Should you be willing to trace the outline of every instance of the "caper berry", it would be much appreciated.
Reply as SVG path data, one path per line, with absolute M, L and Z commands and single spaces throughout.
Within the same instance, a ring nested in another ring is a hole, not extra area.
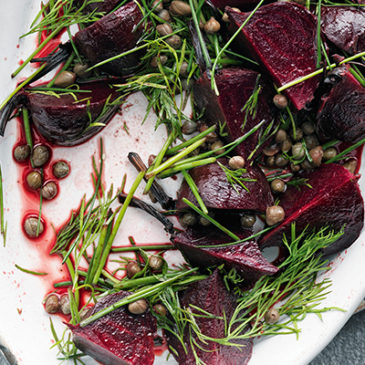
M 71 85 L 75 82 L 76 78 L 76 74 L 74 72 L 68 71 L 62 71 L 61 73 L 57 75 L 55 80 L 54 82 L 54 86 L 63 88 L 67 87 Z
M 51 182 L 46 183 L 42 188 L 41 191 L 42 197 L 47 200 L 51 200 L 52 199 L 57 195 L 58 189 L 56 183 L 51 181 Z
M 271 183 L 271 188 L 273 192 L 277 193 L 281 193 L 285 191 L 286 190 L 286 186 L 285 182 L 281 179 L 274 179 Z
M 45 309 L 47 313 L 52 314 L 57 313 L 60 309 L 60 304 L 59 297 L 55 294 L 49 294 L 45 300 Z
M 139 264 L 135 261 L 131 261 L 127 264 L 126 269 L 126 273 L 128 278 L 130 278 L 134 277 L 137 273 L 141 271 L 141 268 Z
M 148 262 L 149 267 L 154 271 L 161 271 L 162 268 L 164 264 L 164 260 L 159 256 L 157 255 L 153 255 L 149 257 Z
M 228 163 L 231 169 L 235 170 L 243 168 L 245 165 L 245 161 L 243 157 L 238 155 L 236 156 L 232 156 L 234 157 L 230 158 Z
M 280 206 L 279 206 L 273 205 L 275 206 L 271 206 L 266 209 L 266 223 L 270 226 L 274 225 L 284 220 L 285 216 L 285 212 L 283 208 Z
M 337 150 L 333 147 L 329 147 L 331 148 L 327 148 L 324 152 L 323 157 L 325 160 L 329 160 L 335 157 L 336 157 L 337 153 Z
M 249 228 L 253 227 L 256 221 L 256 217 L 253 215 L 243 215 L 240 220 L 242 228 Z
M 69 295 L 67 294 L 65 294 L 61 296 L 59 301 L 60 305 L 61 312 L 66 315 L 70 314 L 71 313 L 70 304 Z
M 36 238 L 37 236 L 38 218 L 32 217 L 28 217 L 24 222 L 24 229 L 28 237 L 32 238 Z M 42 234 L 44 230 L 44 226 L 41 220 L 39 223 L 39 230 L 38 235 Z
M 37 171 L 32 171 L 26 176 L 26 180 L 28 187 L 34 190 L 35 190 L 39 189 L 42 185 L 42 178 L 41 174 Z
M 19 162 L 21 162 L 25 161 L 29 158 L 31 150 L 29 146 L 30 145 L 18 145 L 14 150 L 13 155 L 15 160 Z
M 55 177 L 60 179 L 65 177 L 69 174 L 70 170 L 69 165 L 64 161 L 59 161 L 53 165 L 53 174 Z
M 279 313 L 275 308 L 270 308 L 266 313 L 264 317 L 265 321 L 270 324 L 276 323 L 280 318 L 280 314 Z
M 33 163 L 35 167 L 40 167 L 46 164 L 48 161 L 50 157 L 50 151 L 48 147 L 44 145 L 38 145 L 33 149 L 32 156 Z
M 146 300 L 145 299 L 142 299 L 138 300 L 129 304 L 128 307 L 129 312 L 133 314 L 141 314 L 145 313 L 148 308 L 148 304 Z

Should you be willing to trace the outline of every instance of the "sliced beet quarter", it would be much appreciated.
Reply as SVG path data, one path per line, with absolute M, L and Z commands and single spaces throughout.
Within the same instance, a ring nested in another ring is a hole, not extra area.
M 268 206 L 273 205 L 273 198 L 270 187 L 264 175 L 258 167 L 248 167 L 247 172 L 242 175 L 243 178 L 251 179 L 255 181 L 242 181 L 248 190 L 246 190 L 238 184 L 232 185 L 227 179 L 226 173 L 218 163 L 214 163 L 191 169 L 190 173 L 198 189 L 200 195 L 207 208 L 225 210 L 251 210 L 260 212 L 264 212 Z M 178 198 L 176 206 L 178 210 L 188 208 L 181 198 L 186 198 L 195 204 L 197 204 L 196 200 L 188 185 L 184 181 L 178 193 Z M 223 166 L 228 167 L 228 159 L 222 158 L 218 160 Z
M 111 102 L 116 99 L 119 94 L 104 81 L 90 83 L 80 84 L 80 89 L 90 91 L 86 93 L 73 93 L 80 102 L 75 102 L 74 96 L 67 94 L 58 96 L 48 95 L 35 92 L 26 92 L 27 103 L 33 122 L 40 134 L 49 141 L 58 145 L 71 146 L 82 142 L 88 139 L 102 129 L 102 127 L 94 127 L 87 129 L 88 126 L 99 117 L 107 101 Z M 103 116 L 98 121 L 106 124 L 116 112 L 118 106 L 111 106 Z
M 217 317 L 222 317 L 224 314 L 229 322 L 234 312 L 236 305 L 236 301 L 233 295 L 226 290 L 224 283 L 217 270 L 211 276 L 206 279 L 190 285 L 181 298 L 181 306 L 188 308 L 194 313 L 201 314 L 202 313 L 189 305 L 193 305 Z M 230 346 L 225 346 L 209 340 L 205 345 L 198 340 L 199 346 L 205 349 L 205 351 L 196 346 L 194 350 L 203 363 L 208 365 L 245 365 L 251 357 L 253 344 L 251 339 L 236 342 L 242 347 Z M 172 334 L 166 333 L 169 346 L 173 347 L 178 353 L 172 352 L 179 364 L 186 365 L 194 365 L 197 363 L 189 340 L 190 338 L 187 325 L 184 335 L 184 342 L 187 350 L 187 354 L 179 340 Z M 224 320 L 216 318 L 209 318 L 195 317 L 201 332 L 205 335 L 214 338 L 221 338 L 225 337 L 225 327 Z M 196 336 L 193 336 L 197 341 Z
M 122 53 L 135 47 L 142 34 L 145 30 L 143 24 L 139 24 L 141 23 L 143 16 L 136 2 L 129 2 L 114 12 L 107 15 L 86 28 L 76 33 L 74 40 L 78 49 L 87 59 L 92 65 Z M 135 52 L 127 56 L 119 58 L 104 65 L 102 69 L 113 75 L 124 75 L 129 74 L 139 65 L 141 53 Z
M 342 166 L 337 164 L 326 164 L 314 171 L 303 175 L 303 177 L 308 179 L 307 183 L 313 188 L 302 186 L 300 190 L 293 186 L 289 187 L 280 200 L 280 205 L 284 208 L 286 216 L 285 220 L 277 227 L 265 235 L 260 242 L 261 247 L 266 246 L 281 245 L 282 239 L 284 233 L 288 235 L 290 232 L 291 224 L 295 222 L 298 233 L 307 226 L 311 229 L 319 229 L 326 226 L 338 231 L 345 225 L 345 230 L 343 236 L 323 251 L 326 255 L 338 252 L 348 247 L 356 240 L 360 233 L 363 226 L 364 214 L 364 205 L 357 182 L 357 178 L 350 172 Z
M 129 313 L 125 306 L 123 306 L 98 319 L 84 327 L 69 325 L 73 335 L 73 341 L 78 348 L 82 351 L 95 359 L 105 365 L 152 365 L 154 361 L 153 340 L 157 328 L 155 319 L 149 312 L 139 315 L 133 315 Z M 99 301 L 92 310 L 91 315 L 113 304 L 122 299 L 131 293 L 125 292 L 118 292 L 107 296 Z
M 307 9 L 292 2 L 276 2 L 259 8 L 241 31 L 238 40 L 244 48 L 250 51 L 271 76 L 278 87 L 310 73 L 316 70 L 317 51 L 316 46 L 316 19 Z M 305 108 L 307 104 L 313 100 L 315 91 L 319 83 L 320 77 L 313 77 L 286 90 L 287 95 L 298 111 Z M 239 13 L 227 7 L 226 11 L 229 16 L 234 29 L 239 28 L 250 13 Z
M 232 141 L 246 133 L 263 120 L 267 122 L 260 128 L 263 129 L 270 123 L 273 118 L 269 107 L 267 101 L 271 96 L 271 92 L 268 85 L 264 81 L 259 73 L 247 69 L 231 68 L 227 68 L 216 72 L 215 79 L 219 93 L 218 97 L 211 87 L 211 81 L 205 72 L 194 86 L 194 101 L 199 109 L 205 111 L 205 116 L 209 122 L 222 125 L 225 123 L 229 138 Z M 236 148 L 237 153 L 247 158 L 257 145 L 259 135 L 259 131 L 253 134 Z M 246 112 L 243 108 L 250 97 L 259 86 L 260 90 L 255 115 L 247 112 L 247 119 L 245 123 Z
M 225 234 L 218 230 L 210 227 L 209 229 L 188 229 L 177 234 L 172 240 L 174 244 L 182 253 L 185 258 L 193 266 L 197 266 L 203 268 L 224 264 L 228 270 L 234 268 L 246 279 L 245 284 L 250 285 L 263 275 L 273 275 L 279 270 L 267 261 L 263 256 L 257 244 L 253 239 L 239 244 L 222 247 L 214 247 L 214 246 L 232 242 L 233 240 Z M 248 230 L 244 231 L 234 233 L 242 239 L 252 235 L 252 232 Z
M 340 49 L 351 54 L 365 51 L 365 10 L 360 7 L 338 6 L 330 7 L 332 6 L 322 6 L 321 11 L 321 27 L 323 32 L 329 41 L 330 41 Z
M 354 77 L 349 71 L 345 71 L 342 75 L 340 81 L 333 87 L 328 96 L 324 98 L 317 116 L 318 124 L 318 132 L 321 137 L 338 139 L 345 142 L 354 143 L 365 138 L 365 89 Z

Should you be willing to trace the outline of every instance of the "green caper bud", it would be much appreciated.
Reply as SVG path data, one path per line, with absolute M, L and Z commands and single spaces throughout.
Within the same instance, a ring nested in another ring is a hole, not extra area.
M 84 64 L 78 63 L 74 65 L 73 71 L 79 78 L 84 79 L 89 78 L 87 77 L 91 76 L 91 72 L 89 71 L 85 71 L 90 67 L 86 64 Z
M 214 17 L 210 17 L 210 19 L 203 25 L 204 29 L 207 34 L 213 34 L 217 33 L 220 29 L 221 28 L 220 24 Z
M 310 157 L 311 155 L 313 166 L 318 167 L 320 166 L 322 161 L 323 155 L 324 154 L 322 146 L 318 146 L 314 148 L 312 148 L 309 152 Z
M 161 10 L 158 14 L 159 17 L 163 20 L 167 22 L 170 22 L 171 20 L 171 18 L 169 13 L 166 9 L 162 9 L 164 10 Z
M 280 314 L 279 313 L 275 308 L 271 308 L 266 313 L 264 317 L 265 321 L 270 324 L 276 323 L 280 318 Z
M 74 83 L 76 79 L 76 75 L 74 72 L 68 71 L 62 71 L 61 73 L 57 75 L 55 80 L 54 82 L 54 86 L 57 87 L 64 88 L 74 84 Z
M 37 236 L 38 218 L 34 217 L 28 217 L 24 222 L 24 229 L 28 237 L 33 238 L 35 238 L 42 233 L 43 233 L 44 229 L 44 226 L 41 220 L 39 223 L 39 231 Z
M 128 307 L 129 312 L 133 314 L 141 314 L 145 313 L 148 308 L 148 304 L 146 300 L 145 299 L 142 299 L 138 300 L 129 304 Z
M 304 138 L 307 148 L 307 149 L 311 150 L 310 149 L 314 148 L 319 145 L 319 142 L 317 136 L 313 134 L 311 135 L 305 136 Z
M 45 309 L 47 313 L 52 314 L 57 313 L 60 309 L 60 304 L 59 297 L 55 294 L 52 294 L 48 295 L 44 302 L 45 306 Z
M 170 37 L 166 39 L 166 43 L 168 43 L 172 48 L 177 49 L 181 46 L 182 42 L 181 37 L 175 34 Z
M 127 264 L 126 269 L 126 273 L 128 278 L 132 278 L 135 275 L 142 270 L 139 264 L 135 261 L 131 261 Z
M 35 190 L 39 189 L 42 185 L 42 178 L 41 174 L 37 171 L 32 171 L 26 176 L 26 180 L 28 187 L 34 190 Z
M 288 101 L 286 97 L 284 95 L 280 94 L 276 94 L 273 99 L 273 102 L 276 107 L 281 110 L 286 108 L 288 105 Z
M 14 150 L 13 155 L 15 160 L 19 162 L 21 162 L 25 161 L 29 158 L 31 151 L 29 145 L 18 145 Z
M 71 313 L 70 304 L 69 295 L 67 294 L 65 294 L 61 296 L 59 301 L 61 312 L 66 315 L 67 315 Z
M 266 209 L 266 223 L 270 226 L 274 225 L 284 220 L 285 216 L 285 212 L 283 208 L 280 206 L 279 206 L 273 205 L 275 206 L 271 206 Z
M 154 271 L 161 271 L 162 268 L 164 264 L 164 260 L 159 256 L 157 255 L 153 255 L 149 257 L 148 262 L 148 266 Z
M 54 198 L 57 194 L 58 190 L 57 186 L 55 182 L 48 182 L 42 187 L 41 192 L 43 198 L 47 200 L 50 200 Z
M 305 153 L 305 150 L 302 143 L 299 142 L 299 143 L 294 144 L 292 147 L 292 155 L 294 159 L 299 160 L 304 157 Z
M 190 120 L 185 120 L 183 124 L 181 129 L 183 134 L 189 135 L 193 133 L 197 130 L 197 124 L 194 122 Z
M 337 153 L 337 150 L 333 147 L 329 147 L 331 148 L 327 148 L 324 152 L 323 157 L 325 160 L 329 160 L 335 157 L 336 157 Z
M 353 174 L 355 173 L 357 166 L 357 160 L 355 159 L 350 159 L 346 161 L 343 166 L 344 167 L 348 170 Z
M 282 152 L 286 152 L 285 153 L 289 152 L 292 147 L 292 143 L 290 139 L 287 139 L 283 141 L 282 144 L 281 148 Z
M 170 34 L 174 31 L 169 23 L 164 23 L 156 26 L 156 29 L 160 36 L 165 36 Z
M 215 152 L 214 153 L 215 155 L 219 155 L 225 152 L 225 149 L 223 147 L 224 145 L 222 141 L 218 140 L 211 144 L 210 149 Z
M 281 179 L 274 179 L 271 183 L 271 188 L 273 192 L 277 193 L 281 193 L 285 191 L 286 190 L 286 186 L 285 182 Z
M 281 129 L 279 129 L 276 134 L 275 137 L 275 142 L 277 143 L 281 143 L 285 141 L 286 139 L 287 141 L 287 134 L 285 130 Z
M 256 221 L 256 217 L 253 215 L 243 215 L 240 220 L 242 228 L 252 228 Z
M 288 161 L 284 156 L 279 154 L 280 155 L 276 155 L 275 160 L 275 165 L 279 167 L 284 167 L 289 163 L 289 159 Z
M 69 165 L 64 161 L 59 161 L 53 165 L 53 174 L 55 177 L 60 179 L 65 177 L 69 174 L 70 170 Z
M 50 151 L 48 147 L 44 145 L 38 145 L 33 149 L 32 156 L 33 163 L 35 167 L 40 167 L 46 164 L 48 161 L 50 157 Z
M 187 16 L 191 14 L 191 9 L 190 5 L 182 1 L 178 0 L 175 0 L 171 2 L 169 9 L 170 13 L 174 16 Z
M 242 169 L 245 165 L 245 161 L 243 157 L 238 155 L 230 158 L 228 163 L 231 169 L 235 170 Z

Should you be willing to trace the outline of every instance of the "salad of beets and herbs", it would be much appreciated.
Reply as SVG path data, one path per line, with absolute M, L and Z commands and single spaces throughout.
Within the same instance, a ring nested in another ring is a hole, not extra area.
M 328 256 L 349 247 L 358 237 L 363 227 L 364 206 L 357 182 L 362 146 L 365 141 L 365 12 L 363 0 L 305 0 L 272 2 L 261 0 L 138 0 L 51 0 L 42 4 L 28 34 L 37 34 L 37 47 L 11 76 L 16 78 L 30 62 L 36 64 L 30 76 L 22 80 L 0 107 L 0 134 L 6 133 L 6 126 L 14 116 L 18 118 L 22 139 L 12 150 L 15 161 L 25 167 L 24 185 L 39 198 L 39 214 L 23 217 L 24 235 L 34 239 L 42 236 L 46 224 L 41 214 L 43 201 L 57 199 L 60 179 L 67 179 L 71 166 L 64 160 L 51 164 L 52 147 L 85 144 L 109 122 L 132 93 L 142 92 L 148 103 L 145 117 L 155 112 L 158 126 L 166 125 L 167 137 L 160 152 L 143 162 L 137 150 L 124 157 L 139 173 L 129 191 L 125 191 L 125 177 L 115 193 L 103 179 L 104 147 L 109 140 L 100 140 L 100 155 L 93 158 L 94 194 L 76 205 L 67 223 L 58 231 L 50 254 L 60 256 L 70 280 L 55 283 L 53 291 L 45 296 L 44 305 L 48 313 L 62 315 L 66 325 L 62 336 L 50 325 L 61 358 L 83 363 L 85 354 L 104 364 L 154 364 L 156 346 L 165 346 L 179 364 L 246 364 L 250 360 L 254 338 L 299 332 L 298 323 L 308 314 L 334 309 L 320 307 L 331 285 L 329 279 L 317 282 L 317 274 L 328 269 Z M 128 208 L 142 210 L 162 223 L 170 237 L 171 245 L 136 245 L 132 238 L 128 248 L 112 245 Z M 168 196 L 161 185 L 180 174 L 184 179 L 175 197 Z M 186 261 L 181 266 L 169 265 L 163 256 L 167 250 L 179 250 Z M 119 255 L 119 266 L 115 271 L 108 268 L 110 254 Z M 0 193 L 1 233 L 6 236 L 2 193 Z M 270 247 L 278 253 L 270 260 L 263 255 L 263 250 Z M 137 199 L 134 195 L 138 186 L 144 186 L 145 199 Z M 185 111 L 190 102 L 192 113 Z

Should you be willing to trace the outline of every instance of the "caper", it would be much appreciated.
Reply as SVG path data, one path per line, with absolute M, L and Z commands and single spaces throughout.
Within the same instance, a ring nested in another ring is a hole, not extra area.
M 230 22 L 229 17 L 227 13 L 224 13 L 222 16 L 222 21 L 226 23 L 229 23 Z
M 81 320 L 85 320 L 86 318 L 90 317 L 91 313 L 92 313 L 93 309 L 92 307 L 85 307 L 81 309 L 80 314 L 80 318 Z
M 309 150 L 319 145 L 319 142 L 317 137 L 315 137 L 317 136 L 313 134 L 311 135 L 305 136 L 304 138 L 306 145 Z
M 275 106 L 279 109 L 284 109 L 288 106 L 288 102 L 287 98 L 284 95 L 280 94 L 276 94 L 273 99 L 273 102 Z
M 180 65 L 179 75 L 182 76 L 186 76 L 187 74 L 188 66 L 189 66 L 187 62 L 183 61 L 185 62 L 182 62 L 181 67 Z
M 280 155 L 276 155 L 275 160 L 275 165 L 279 167 L 284 167 L 289 163 L 289 159 L 288 161 L 284 156 L 279 154 Z
M 186 3 L 182 1 L 178 0 L 175 0 L 171 2 L 169 9 L 170 13 L 175 16 L 187 16 L 191 14 L 191 7 Z
M 275 156 L 268 156 L 266 159 L 266 166 L 270 167 L 274 167 L 275 165 L 275 158 L 276 160 Z
M 164 10 L 161 10 L 158 14 L 159 17 L 163 20 L 167 22 L 170 22 L 171 20 L 170 14 L 166 9 L 162 9 Z
M 220 29 L 221 28 L 220 24 L 214 17 L 210 17 L 210 18 L 204 25 L 204 29 L 207 34 L 213 34 L 217 33 Z
M 285 216 L 285 212 L 283 208 L 280 206 L 279 206 L 273 205 L 275 206 L 271 206 L 266 209 L 266 223 L 270 226 L 274 225 L 284 220 Z
M 162 304 L 155 304 L 153 307 L 154 311 L 159 315 L 161 316 L 165 316 L 167 315 L 167 311 L 166 307 Z
M 291 134 L 291 138 L 292 137 L 294 141 L 298 141 L 302 139 L 303 137 L 303 132 L 301 128 L 297 128 L 295 129 L 295 133 L 294 135 L 294 130 L 292 130 Z
M 289 138 L 287 139 L 282 142 L 281 151 L 286 153 L 289 152 L 292 147 L 292 143 L 290 139 Z
M 185 120 L 183 124 L 181 129 L 183 134 L 189 135 L 193 133 L 197 130 L 197 124 L 194 122 L 190 120 Z
M 173 31 L 173 30 L 170 24 L 166 23 L 164 23 L 156 26 L 156 29 L 159 34 L 159 35 L 163 36 L 171 34 Z
M 41 191 L 42 197 L 47 200 L 51 200 L 52 199 L 57 195 L 58 189 L 56 183 L 51 181 L 51 182 L 46 183 L 42 188 Z
M 312 170 L 313 168 L 312 164 L 308 161 L 308 159 L 304 160 L 301 164 L 302 169 L 307 170 Z
M 70 314 L 71 313 L 70 304 L 69 295 L 67 294 L 65 294 L 61 296 L 59 301 L 60 305 L 61 312 L 66 315 Z
M 311 155 L 313 166 L 318 167 L 320 166 L 322 161 L 323 155 L 324 154 L 323 149 L 321 146 L 316 146 L 318 147 L 312 148 L 309 152 L 310 157 Z
M 306 121 L 308 122 L 304 122 L 301 126 L 301 130 L 302 129 L 304 134 L 306 135 L 310 135 L 314 133 L 315 131 L 315 130 L 314 126 L 312 122 Z
M 324 152 L 323 157 L 325 160 L 329 160 L 335 157 L 336 157 L 337 153 L 337 150 L 333 147 L 329 147 L 331 148 L 327 148 Z
M 275 308 L 270 308 L 266 313 L 264 317 L 265 321 L 270 324 L 276 323 L 280 318 L 280 314 L 279 313 Z
M 139 264 L 135 261 L 131 261 L 127 264 L 126 269 L 126 273 L 128 278 L 132 278 L 133 277 L 139 272 L 142 270 Z
M 192 213 L 189 212 L 184 214 L 183 215 L 180 220 L 181 224 L 185 226 L 193 226 L 197 223 L 197 219 L 195 215 Z
M 344 167 L 348 170 L 353 174 L 355 173 L 357 166 L 357 160 L 355 159 L 350 159 L 344 163 L 343 167 Z
M 153 11 L 154 11 L 158 12 L 162 10 L 163 8 L 162 0 L 156 0 L 152 2 Z
M 273 192 L 280 193 L 284 192 L 286 190 L 286 186 L 285 182 L 281 179 L 274 179 L 271 183 L 271 188 Z
M 28 217 L 24 222 L 24 229 L 28 237 L 32 238 L 36 238 L 37 236 L 38 218 L 32 217 Z M 44 230 L 44 226 L 41 220 L 39 223 L 39 230 L 38 235 L 42 234 Z
M 39 145 L 35 147 L 34 148 L 32 154 L 32 160 L 35 167 L 40 167 L 46 164 L 48 161 L 50 157 L 50 151 L 48 147 L 44 145 Z
M 53 165 L 53 174 L 55 177 L 60 179 L 65 177 L 69 174 L 70 170 L 69 165 L 64 161 L 59 161 Z
M 170 37 L 166 39 L 166 41 L 169 45 L 175 49 L 177 49 L 181 46 L 182 42 L 181 37 L 175 34 Z
M 149 257 L 148 262 L 149 267 L 154 271 L 161 271 L 162 268 L 164 264 L 164 260 L 159 256 L 157 255 L 153 255 Z
M 245 228 L 249 228 L 253 227 L 256 221 L 256 217 L 254 215 L 250 215 L 246 214 L 248 215 L 243 215 L 240 220 L 241 226 Z
M 293 172 L 298 172 L 300 169 L 300 165 L 297 165 L 293 163 L 292 164 L 291 162 L 290 167 Z
M 224 145 L 222 141 L 218 140 L 211 144 L 211 150 L 215 152 L 214 153 L 215 155 L 219 155 L 225 152 L 225 149 L 223 147 Z
M 160 56 L 155 56 L 151 59 L 150 63 L 151 67 L 157 68 L 159 63 L 162 65 L 163 65 L 167 62 L 168 58 L 166 55 L 158 55 Z
M 32 171 L 26 176 L 26 180 L 29 187 L 30 188 L 34 190 L 35 190 L 39 189 L 42 185 L 42 178 L 41 174 L 37 171 Z
M 59 297 L 55 294 L 49 294 L 45 300 L 45 309 L 47 313 L 52 314 L 57 313 L 60 309 L 60 304 Z
M 199 220 L 200 225 L 204 226 L 205 227 L 209 226 L 210 224 L 211 226 L 211 222 L 207 219 L 203 217 L 200 217 Z
M 29 158 L 31 150 L 29 146 L 30 145 L 18 145 L 14 150 L 13 155 L 15 160 L 19 162 L 21 162 L 25 161 Z
M 283 143 L 286 139 L 287 141 L 287 134 L 285 130 L 281 129 L 279 129 L 276 134 L 275 137 L 275 142 L 278 143 Z
M 231 169 L 236 170 L 241 169 L 245 166 L 245 162 L 244 157 L 236 155 L 238 156 L 233 156 L 233 157 L 229 159 L 228 163 Z
M 146 300 L 144 299 L 140 299 L 136 301 L 129 304 L 128 307 L 129 312 L 133 314 L 141 314 L 145 313 L 148 308 L 148 304 Z
M 76 75 L 74 72 L 68 71 L 63 71 L 57 75 L 55 80 L 54 82 L 54 86 L 58 87 L 63 88 L 70 86 L 70 85 L 74 84 L 74 83 L 76 79 Z
M 79 78 L 84 79 L 88 78 L 91 74 L 91 71 L 85 71 L 90 67 L 86 64 L 76 63 L 73 68 L 73 71 Z
M 294 144 L 292 147 L 292 155 L 294 159 L 299 160 L 304 157 L 305 153 L 305 150 L 303 144 L 299 142 L 299 143 Z
M 263 149 L 263 152 L 265 156 L 272 156 L 276 155 L 279 151 L 280 149 L 278 145 L 274 144 L 275 145 L 271 145 Z

